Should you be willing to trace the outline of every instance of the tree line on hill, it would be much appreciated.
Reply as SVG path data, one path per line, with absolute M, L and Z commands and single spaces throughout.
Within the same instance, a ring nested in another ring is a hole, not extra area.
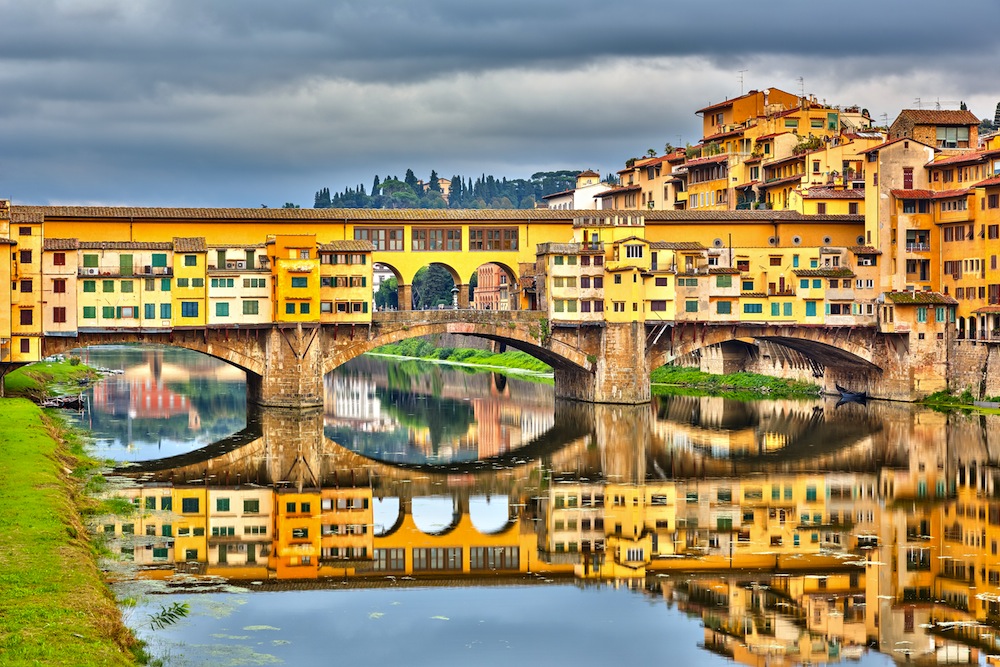
M 427 182 L 423 183 L 417 179 L 412 169 L 407 169 L 404 179 L 400 180 L 394 176 L 387 176 L 382 180 L 377 174 L 369 191 L 362 183 L 355 188 L 348 187 L 342 192 L 331 194 L 329 187 L 316 191 L 314 208 L 379 208 L 386 209 L 409 208 L 504 209 L 532 209 L 544 196 L 575 188 L 578 171 L 572 170 L 537 172 L 528 179 L 506 179 L 484 174 L 475 180 L 456 175 L 451 178 L 447 193 L 442 187 L 437 172 L 433 170 Z

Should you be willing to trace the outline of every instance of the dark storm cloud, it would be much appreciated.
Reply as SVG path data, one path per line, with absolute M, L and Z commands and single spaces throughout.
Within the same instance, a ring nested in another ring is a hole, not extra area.
M 815 94 L 833 104 L 857 104 L 891 117 L 917 100 L 966 100 L 975 114 L 990 115 L 999 93 L 984 64 L 999 55 L 993 27 L 998 14 L 994 0 L 954 0 L 947 7 L 962 29 L 942 30 L 939 3 L 893 1 L 851 10 L 790 1 L 681 3 L 642 0 L 626 3 L 513 0 L 507 2 L 359 0 L 355 1 L 36 0 L 2 3 L 6 35 L 0 43 L 0 82 L 6 95 L 0 109 L 0 173 L 7 195 L 21 201 L 118 201 L 130 203 L 279 204 L 291 198 L 307 206 L 319 186 L 337 190 L 411 167 L 420 175 L 489 172 L 516 178 L 544 168 L 618 169 L 629 156 L 699 138 L 697 108 L 739 94 L 741 69 L 744 88 L 778 87 Z

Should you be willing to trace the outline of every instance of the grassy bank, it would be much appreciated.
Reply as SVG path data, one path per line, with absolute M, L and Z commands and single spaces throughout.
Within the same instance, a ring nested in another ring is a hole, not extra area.
M 552 368 L 546 364 L 523 352 L 516 350 L 509 350 L 499 354 L 484 350 L 461 348 L 438 348 L 425 340 L 418 338 L 414 338 L 376 348 L 373 353 L 432 360 L 528 371 L 539 373 L 552 373 Z
M 55 395 L 78 392 L 82 382 L 89 382 L 98 378 L 97 371 L 81 363 L 77 357 L 70 357 L 64 360 L 40 362 L 16 369 L 4 376 L 4 397 L 22 397 L 37 401 Z
M 696 392 L 704 392 L 741 398 L 757 398 L 814 397 L 820 395 L 820 387 L 813 384 L 776 378 L 764 375 L 743 372 L 724 375 L 716 375 L 703 372 L 695 368 L 671 366 L 664 366 L 652 371 L 651 378 L 653 393 L 677 393 L 676 387 L 683 387 Z
M 921 403 L 936 411 L 947 412 L 954 410 L 961 410 L 965 412 L 975 411 L 987 414 L 1000 414 L 1000 396 L 987 397 L 980 401 L 976 400 L 968 388 L 957 395 L 947 391 L 939 391 L 924 398 Z
M 119 611 L 96 566 L 93 550 L 78 511 L 84 480 L 79 465 L 85 459 L 81 443 L 27 399 L 0 399 L 0 453 L 5 465 L 0 480 L 0 591 L 0 665 L 131 665 L 137 662 L 129 650 L 137 645 L 130 631 L 123 625 Z

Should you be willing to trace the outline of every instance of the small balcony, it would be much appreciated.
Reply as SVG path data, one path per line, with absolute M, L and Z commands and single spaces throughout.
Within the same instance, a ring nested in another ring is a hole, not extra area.
M 905 248 L 907 252 L 914 252 L 919 253 L 926 252 L 930 252 L 931 248 L 929 243 L 921 243 L 915 242 L 913 243 L 906 243 Z

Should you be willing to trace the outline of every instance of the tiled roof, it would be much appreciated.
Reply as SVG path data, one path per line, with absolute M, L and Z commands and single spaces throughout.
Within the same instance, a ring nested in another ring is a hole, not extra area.
M 973 187 L 985 187 L 997 185 L 1000 185 L 1000 176 L 993 176 L 993 177 L 986 179 L 975 184 Z
M 12 246 L 17 245 L 17 241 L 14 240 L 9 238 L 4 237 L 0 237 L 0 245 L 8 245 Z
M 800 153 L 787 156 L 780 158 L 776 158 L 769 161 L 765 164 L 765 168 L 787 163 L 794 162 L 805 162 L 805 155 Z
M 894 189 L 890 191 L 892 195 L 898 199 L 931 199 L 933 194 L 931 190 L 917 189 L 906 190 L 902 189 Z
M 15 206 L 11 206 L 10 219 L 12 223 L 40 223 L 44 221 L 43 215 L 39 212 L 32 210 L 26 210 L 22 207 Z
M 794 274 L 800 277 L 842 278 L 850 278 L 855 276 L 854 272 L 850 269 L 846 267 L 840 267 L 836 268 L 801 269 L 793 270 Z
M 812 187 L 806 192 L 802 194 L 803 198 L 808 199 L 864 199 L 866 192 L 862 189 L 840 189 L 821 187 Z
M 915 124 L 924 125 L 978 125 L 980 120 L 968 110 L 943 110 L 921 109 L 903 109 L 897 117 L 896 121 L 903 118 L 911 121 Z
M 79 248 L 79 243 L 77 238 L 45 238 L 43 244 L 43 250 L 48 251 L 52 251 L 75 250 Z
M 885 292 L 885 298 L 895 304 L 931 304 L 954 305 L 958 303 L 955 299 L 948 295 L 927 291 L 904 291 L 900 292 Z
M 882 254 L 882 251 L 870 246 L 852 246 L 847 249 L 857 255 L 878 255 Z
M 780 132 L 767 134 L 757 137 L 755 141 L 759 142 L 768 140 L 786 134 L 790 134 L 789 130 L 788 131 Z
M 265 243 L 248 244 L 242 243 L 216 243 L 212 244 L 207 244 L 207 248 L 211 250 L 218 249 L 262 249 L 266 247 Z
M 633 185 L 631 186 L 623 186 L 610 189 L 594 195 L 595 198 L 600 197 L 609 197 L 617 194 L 635 191 L 636 192 L 643 190 L 641 185 Z
M 651 210 L 642 212 L 648 228 L 650 222 L 701 222 L 705 223 L 714 222 L 730 223 L 747 222 L 772 222 L 776 221 L 800 224 L 810 224 L 824 222 L 863 222 L 863 215 L 805 214 L 789 210 L 747 209 L 723 211 L 713 210 L 683 209 L 685 210 Z
M 571 189 L 549 194 L 542 197 L 542 199 L 546 199 L 558 197 L 563 196 L 574 193 L 576 189 Z
M 973 310 L 973 313 L 980 314 L 993 314 L 1000 313 L 1000 305 L 993 305 L 989 306 L 984 306 Z
M 701 166 L 701 165 L 718 163 L 728 161 L 728 154 L 723 153 L 723 154 L 707 157 L 703 157 L 689 160 L 684 163 L 684 166 L 690 167 Z
M 101 242 L 79 242 L 78 247 L 82 249 L 117 250 L 169 250 L 173 249 L 172 243 L 166 242 L 139 242 L 117 241 L 103 241 Z
M 965 188 L 961 189 L 957 189 L 940 191 L 932 191 L 932 199 L 944 199 L 962 196 L 969 194 L 969 188 Z
M 946 157 L 931 162 L 924 166 L 929 168 L 933 168 L 941 166 L 947 166 L 959 164 L 975 164 L 983 161 L 988 157 L 998 154 L 1000 150 L 991 150 L 989 151 L 974 151 Z
M 367 240 L 337 240 L 324 244 L 318 244 L 319 252 L 336 252 L 340 251 L 363 252 L 372 252 L 374 248 L 373 244 Z
M 940 151 L 935 147 L 931 146 L 915 139 L 908 137 L 900 137 L 885 142 L 876 146 L 858 152 L 859 155 L 875 152 L 902 141 L 909 141 L 934 150 L 936 152 Z
M 703 137 L 702 142 L 708 142 L 727 137 L 741 135 L 745 132 L 746 128 L 740 126 L 731 130 L 721 132 Z
M 600 174 L 592 170 L 588 169 L 579 173 L 576 177 L 599 177 Z
M 175 252 L 207 252 L 207 248 L 204 237 L 175 237 L 173 240 L 173 247 Z
M 698 242 L 676 242 L 656 241 L 649 244 L 651 249 L 662 250 L 685 250 L 689 251 L 696 250 L 706 250 L 705 246 Z
M 759 91 L 751 90 L 747 94 L 721 102 L 715 103 L 700 109 L 695 112 L 696 115 L 707 111 L 727 107 L 733 105 L 735 101 L 741 99 L 757 95 Z
M 730 267 L 709 267 L 708 271 L 710 275 L 722 274 L 737 275 L 742 272 L 738 269 Z
M 805 175 L 807 174 L 801 173 L 799 174 L 795 174 L 781 178 L 771 179 L 760 184 L 760 187 L 767 188 L 772 186 L 794 182 L 800 182 Z
M 755 185 L 759 185 L 760 181 L 758 180 L 754 180 L 746 183 L 734 185 L 733 187 L 737 189 L 749 188 Z

